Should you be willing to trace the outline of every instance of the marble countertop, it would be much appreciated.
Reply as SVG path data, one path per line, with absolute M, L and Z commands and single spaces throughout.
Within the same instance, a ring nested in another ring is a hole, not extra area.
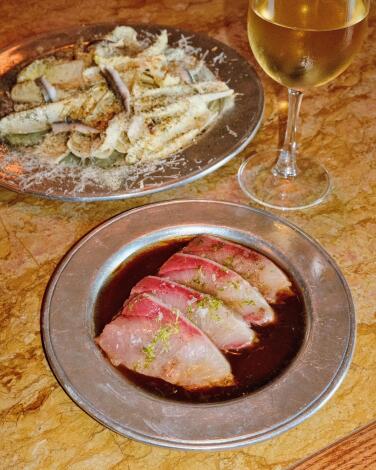
M 356 352 L 349 374 L 333 398 L 309 420 L 280 436 L 266 442 L 238 450 L 225 452 L 191 453 L 157 448 L 126 439 L 104 428 L 78 408 L 62 390 L 50 370 L 44 356 L 40 335 L 40 307 L 43 294 L 53 270 L 66 251 L 82 236 L 95 226 L 110 217 L 137 205 L 178 197 L 223 199 L 251 204 L 238 187 L 236 174 L 242 159 L 251 153 L 276 146 L 286 107 L 286 91 L 259 71 L 267 94 L 264 123 L 256 138 L 241 155 L 212 175 L 180 189 L 129 201 L 78 204 L 44 200 L 0 190 L 0 469 L 146 469 L 269 470 L 282 470 L 376 418 L 376 322 L 375 318 L 376 266 L 375 248 L 376 216 L 376 20 L 371 20 L 368 39 L 357 59 L 341 77 L 327 86 L 307 93 L 302 110 L 301 149 L 325 165 L 332 176 L 334 189 L 327 203 L 310 210 L 288 214 L 287 218 L 318 240 L 338 262 L 351 288 L 355 302 L 358 327 Z M 18 0 L 16 8 L 14 2 L 0 2 L 0 48 L 35 34 L 81 23 L 91 23 L 117 19 L 122 22 L 147 22 L 173 25 L 207 33 L 234 47 L 254 64 L 247 41 L 245 23 L 247 0 L 211 0 L 121 0 L 80 0 Z

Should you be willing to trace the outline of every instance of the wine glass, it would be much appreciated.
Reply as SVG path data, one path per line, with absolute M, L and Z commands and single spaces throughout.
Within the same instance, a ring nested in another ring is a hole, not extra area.
M 284 143 L 281 149 L 267 151 L 253 156 L 243 163 L 239 170 L 239 183 L 244 192 L 255 201 L 268 207 L 286 210 L 304 209 L 318 204 L 324 200 L 330 190 L 330 178 L 325 168 L 313 160 L 299 155 L 296 139 L 298 117 L 304 89 L 324 85 L 338 76 L 348 67 L 361 45 L 367 29 L 367 18 L 369 10 L 369 0 L 249 0 L 248 37 L 255 58 L 266 73 L 277 82 L 288 87 L 289 103 L 288 120 Z

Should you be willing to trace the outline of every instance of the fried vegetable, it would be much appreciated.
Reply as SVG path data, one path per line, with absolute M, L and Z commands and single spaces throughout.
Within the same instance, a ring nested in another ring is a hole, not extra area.
M 122 133 L 125 129 L 126 117 L 124 113 L 116 115 L 110 122 L 105 132 L 103 140 L 99 142 L 95 142 L 91 150 L 91 154 L 93 158 L 100 159 L 106 159 L 110 157 L 114 151 L 116 147 L 118 141 Z
M 18 83 L 12 88 L 11 95 L 12 100 L 17 103 L 31 103 L 37 105 L 43 103 L 43 96 L 40 88 L 35 81 L 23 81 L 25 82 Z
M 47 134 L 44 139 L 42 143 L 37 147 L 34 150 L 36 154 L 41 155 L 43 160 L 53 163 L 57 164 L 62 160 L 70 153 L 66 143 L 68 138 L 67 134 Z
M 53 103 L 46 104 L 32 109 L 10 114 L 2 119 L 0 121 L 0 135 L 9 134 L 27 134 L 49 130 L 50 126 L 53 122 L 63 121 L 74 112 L 79 110 L 85 102 L 87 96 L 83 93 L 71 98 Z
M 52 132 L 55 134 L 74 131 L 77 131 L 83 134 L 98 134 L 101 132 L 100 131 L 92 127 L 84 125 L 84 124 L 78 121 L 72 121 L 70 122 L 60 122 L 52 123 Z
M 36 133 L 24 134 L 6 134 L 3 139 L 11 145 L 16 146 L 31 146 L 35 145 L 39 143 L 45 138 L 46 132 L 34 132 Z
M 128 53 L 135 52 L 139 52 L 141 48 L 140 44 L 137 39 L 137 32 L 133 28 L 124 26 L 118 26 L 104 37 L 100 42 L 99 40 L 95 47 L 95 56 L 98 60 L 101 58 L 106 58 L 114 56 L 121 54 L 121 49 L 126 49 Z
M 107 169 L 120 164 L 124 164 L 125 160 L 125 158 L 124 154 L 120 153 L 115 150 L 107 159 L 98 159 L 94 158 L 93 157 L 92 162 L 94 165 L 104 169 Z
M 45 151 L 50 161 L 66 163 L 71 159 L 90 164 L 102 162 L 104 166 L 113 164 L 113 155 L 119 153 L 125 155 L 119 160 L 131 164 L 165 158 L 188 146 L 224 112 L 234 101 L 234 92 L 205 66 L 205 58 L 193 56 L 194 49 L 181 39 L 176 47 L 169 47 L 167 30 L 162 30 L 151 45 L 145 46 L 148 38 L 138 42 L 136 31 L 131 27 L 119 26 L 102 38 L 77 47 L 75 53 L 76 60 L 64 60 L 51 57 L 36 60 L 23 69 L 19 74 L 11 93 L 14 107 L 18 112 L 13 112 L 0 120 L 0 136 L 13 145 L 35 145 L 38 152 Z M 52 102 L 44 103 L 44 98 Z
M 34 81 L 26 81 L 15 84 L 11 91 L 11 96 L 12 100 L 16 103 L 23 103 L 32 105 L 36 106 L 44 104 L 44 100 L 42 92 L 40 86 Z M 65 90 L 55 86 L 56 96 L 56 101 L 60 101 L 69 97 L 72 95 L 72 90 Z
M 146 49 L 140 54 L 140 56 L 145 57 L 157 56 L 163 53 L 167 47 L 168 43 L 168 38 L 167 31 L 163 30 L 154 43 Z
M 59 163 L 68 166 L 78 166 L 82 164 L 82 160 L 71 153 L 68 153 L 68 155 L 62 159 L 61 159 Z
M 77 157 L 83 160 L 91 158 L 92 154 L 92 149 L 94 142 L 94 135 L 83 134 L 79 132 L 75 131 L 71 133 L 71 134 L 68 140 L 67 145 L 69 151 L 73 153 Z
M 17 80 L 18 83 L 30 80 L 35 80 L 43 76 L 53 85 L 58 85 L 63 88 L 77 88 L 81 86 L 82 82 L 82 75 L 84 67 L 84 64 L 82 60 L 64 61 L 48 58 L 46 59 L 40 59 L 33 62 L 19 73 Z
M 118 26 L 104 37 L 105 39 L 112 42 L 118 47 L 126 47 L 141 48 L 137 38 L 137 33 L 132 27 L 122 26 Z
M 182 114 L 178 115 L 173 118 L 169 117 L 155 125 L 146 136 L 139 140 L 129 148 L 127 155 L 127 163 L 134 163 L 139 160 L 152 160 L 154 155 L 163 149 L 160 149 L 170 141 L 179 137 L 180 135 L 192 130 L 196 130 L 195 136 L 199 133 L 210 117 L 211 114 L 205 103 L 200 96 L 196 96 L 194 101 L 191 99 L 191 106 Z

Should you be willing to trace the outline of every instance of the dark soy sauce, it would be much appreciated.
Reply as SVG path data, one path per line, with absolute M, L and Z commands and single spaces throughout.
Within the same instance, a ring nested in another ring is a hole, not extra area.
M 168 399 L 194 403 L 205 403 L 225 401 L 243 396 L 262 387 L 282 373 L 296 356 L 303 342 L 305 331 L 305 315 L 304 306 L 301 296 L 296 288 L 297 295 L 288 299 L 281 305 L 272 305 L 277 315 L 277 320 L 275 324 L 263 327 L 254 326 L 253 329 L 257 332 L 258 342 L 250 348 L 234 354 L 228 353 L 226 357 L 230 363 L 237 385 L 230 387 L 218 387 L 197 391 L 189 391 L 159 379 L 148 377 L 129 370 L 121 366 L 117 368 L 125 377 L 143 389 Z M 191 240 L 186 238 L 164 242 L 158 244 L 128 260 L 116 270 L 100 291 L 95 308 L 94 319 L 96 336 L 100 334 L 105 326 L 118 312 L 129 295 L 132 288 L 139 280 L 148 275 L 155 275 L 160 267 L 170 256 L 183 248 Z

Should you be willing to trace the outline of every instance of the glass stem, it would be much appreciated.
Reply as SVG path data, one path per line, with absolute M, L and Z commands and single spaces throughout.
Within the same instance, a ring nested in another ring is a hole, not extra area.
M 289 100 L 288 118 L 286 132 L 284 142 L 278 158 L 277 162 L 272 171 L 274 176 L 285 178 L 292 178 L 297 176 L 298 172 L 296 161 L 297 142 L 296 141 L 297 126 L 300 109 L 303 97 L 303 92 L 289 88 L 288 92 Z

